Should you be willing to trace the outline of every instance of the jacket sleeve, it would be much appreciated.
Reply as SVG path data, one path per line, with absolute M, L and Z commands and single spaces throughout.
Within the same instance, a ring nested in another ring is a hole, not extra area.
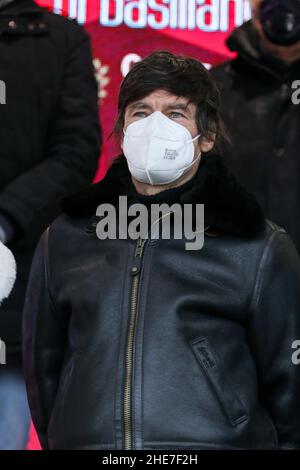
M 90 184 L 96 172 L 102 139 L 97 100 L 97 91 L 98 87 L 94 72 L 90 42 L 88 34 L 78 25 L 72 23 L 68 25 L 67 44 L 63 68 L 63 75 L 53 120 L 48 132 L 46 150 L 39 164 L 16 178 L 0 192 L 0 211 L 7 213 L 21 231 L 23 237 L 29 236 L 28 242 L 34 237 L 36 243 L 49 223 L 56 218 L 60 211 L 56 201 L 67 193 L 75 192 L 83 186 Z
M 14 224 L 9 218 L 8 216 L 4 214 L 0 211 L 0 241 L 3 243 L 7 243 L 11 241 L 16 236 L 17 232 L 17 230 Z
M 300 338 L 300 260 L 297 252 L 288 234 L 281 229 L 277 229 L 272 235 L 264 251 L 260 264 L 255 285 L 249 325 L 249 336 L 257 368 L 259 388 L 259 399 L 261 403 L 269 413 L 275 425 L 278 438 L 278 445 L 280 449 L 300 449 L 300 365 L 294 364 L 292 359 L 294 351 L 293 343 Z
M 67 313 L 58 310 L 50 289 L 50 279 L 47 249 L 49 228 L 47 229 L 38 242 L 33 259 L 27 288 L 23 313 L 23 335 L 22 339 L 23 367 L 30 409 L 33 422 L 43 449 L 48 449 L 47 432 L 49 421 L 54 404 L 59 381 L 60 371 L 63 363 L 67 338 L 67 331 L 69 318 Z

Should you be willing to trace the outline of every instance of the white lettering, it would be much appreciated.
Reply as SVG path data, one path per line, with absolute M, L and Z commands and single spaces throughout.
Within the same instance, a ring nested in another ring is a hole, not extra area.
M 123 24 L 132 29 L 138 29 L 149 27 L 153 29 L 163 29 L 168 27 L 172 29 L 193 30 L 198 29 L 205 32 L 228 32 L 231 28 L 240 26 L 244 22 L 251 18 L 251 12 L 248 0 L 209 0 L 187 0 L 149 0 L 102 0 L 99 3 L 99 22 L 101 26 L 108 27 L 117 27 Z M 72 18 L 76 18 L 78 22 L 82 24 L 86 22 L 87 18 L 87 0 L 69 0 L 68 5 L 68 16 Z M 53 8 L 55 13 L 61 13 L 63 5 L 62 0 L 54 0 L 54 4 Z M 230 22 L 231 13 L 233 16 L 232 22 Z

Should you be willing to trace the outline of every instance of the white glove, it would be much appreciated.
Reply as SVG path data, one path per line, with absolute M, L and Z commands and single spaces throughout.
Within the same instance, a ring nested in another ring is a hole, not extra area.
M 8 297 L 11 292 L 15 282 L 17 269 L 16 262 L 13 253 L 0 241 L 0 306 L 2 301 Z

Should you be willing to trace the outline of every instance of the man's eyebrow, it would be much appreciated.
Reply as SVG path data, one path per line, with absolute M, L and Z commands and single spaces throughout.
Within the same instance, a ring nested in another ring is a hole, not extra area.
M 139 109 L 143 108 L 141 109 L 152 109 L 150 105 L 149 105 L 144 102 L 137 102 L 130 104 L 128 107 L 129 110 Z
M 176 102 L 171 103 L 168 105 L 167 105 L 165 109 L 167 110 L 176 109 L 180 109 L 186 111 L 186 112 L 190 110 L 188 109 L 189 103 L 179 103 L 175 101 Z M 131 111 L 137 109 L 150 109 L 151 111 L 152 107 L 150 105 L 144 102 L 140 101 L 141 102 L 136 102 L 129 105 L 128 108 Z
M 185 111 L 189 111 L 188 107 L 189 105 L 189 103 L 179 103 L 175 102 L 170 104 L 166 107 L 166 110 L 175 109 L 180 109 Z

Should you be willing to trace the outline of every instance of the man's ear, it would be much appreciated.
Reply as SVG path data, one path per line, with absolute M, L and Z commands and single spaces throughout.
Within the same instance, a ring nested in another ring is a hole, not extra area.
M 200 148 L 201 152 L 205 152 L 204 153 L 209 151 L 213 148 L 215 143 L 215 139 L 211 140 L 209 140 L 205 138 L 202 138 L 200 142 Z

